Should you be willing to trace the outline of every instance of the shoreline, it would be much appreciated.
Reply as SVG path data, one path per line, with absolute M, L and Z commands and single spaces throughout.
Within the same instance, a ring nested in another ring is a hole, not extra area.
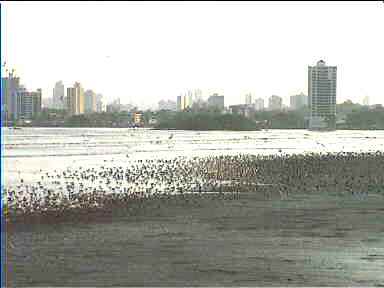
M 136 217 L 151 214 L 156 214 L 161 204 L 167 203 L 167 205 L 171 206 L 195 204 L 200 200 L 200 204 L 205 201 L 226 200 L 238 200 L 241 194 L 237 192 L 229 193 L 209 192 L 200 194 L 194 193 L 186 193 L 171 195 L 160 195 L 155 198 L 141 198 L 132 199 L 128 202 L 122 201 L 100 207 L 81 207 L 71 208 L 64 210 L 51 210 L 14 215 L 7 215 L 6 220 L 8 227 L 21 224 L 25 225 L 58 224 L 85 223 L 103 223 L 110 222 L 115 219 L 130 217 Z
M 79 208 L 68 210 L 19 215 L 10 215 L 6 224 L 8 276 L 8 285 L 36 287 L 57 286 L 133 286 L 157 287 L 162 286 L 273 286 L 371 286 L 384 284 L 381 265 L 384 254 L 384 228 L 379 224 L 384 223 L 384 152 L 370 153 L 338 153 L 283 156 L 279 155 L 259 156 L 246 154 L 227 156 L 196 157 L 192 162 L 184 159 L 160 161 L 140 160 L 133 166 L 123 167 L 118 164 L 105 167 L 65 170 L 65 179 Z M 142 197 L 157 190 L 145 184 L 154 180 L 169 184 L 163 189 L 176 187 L 174 196 L 161 189 L 151 196 Z M 108 185 L 97 190 L 93 198 L 87 193 L 76 194 L 82 189 L 93 190 L 89 184 L 107 181 Z M 60 193 L 51 192 L 51 197 L 44 197 L 42 207 L 49 209 L 57 205 L 51 199 Z M 197 189 L 191 184 L 196 178 L 201 180 L 201 193 L 184 193 Z M 27 186 L 43 193 L 51 189 L 40 182 L 41 189 L 37 186 Z M 90 207 L 95 202 L 106 204 L 98 208 Z M 103 192 L 110 192 L 111 188 L 115 196 L 103 196 Z M 128 190 L 131 183 L 139 189 Z M 19 183 L 21 192 L 26 187 Z M 63 182 L 58 188 L 66 189 Z M 55 175 L 51 181 L 59 181 Z
M 120 127 L 114 126 L 116 127 L 110 126 L 47 126 L 16 126 L 16 129 L 12 126 L 2 126 L 2 128 L 9 128 L 9 130 L 22 130 L 24 128 L 80 128 L 93 129 L 91 128 L 100 129 L 107 129 L 105 128 L 112 129 L 142 129 L 160 131 L 219 131 L 224 131 L 245 132 L 250 131 L 248 132 L 271 130 L 304 130 L 312 132 L 324 132 L 345 131 L 383 131 L 384 129 L 367 129 L 353 128 L 349 128 L 329 129 L 331 130 L 323 129 L 295 128 L 260 128 L 262 129 L 256 128 L 251 130 L 247 129 L 246 130 L 238 129 L 208 129 L 204 130 L 192 129 L 163 128 L 149 127 Z
M 164 201 L 171 201 L 179 199 L 218 198 L 235 198 L 244 193 L 253 193 L 257 196 L 266 199 L 277 196 L 281 199 L 286 199 L 300 192 L 305 195 L 320 194 L 324 191 L 335 191 L 351 195 L 361 193 L 365 195 L 378 193 L 384 196 L 384 151 L 360 153 L 319 153 L 284 155 L 257 155 L 242 154 L 231 156 L 198 157 L 186 160 L 181 157 L 173 160 L 138 160 L 135 170 L 125 170 L 121 167 L 105 167 L 100 170 L 63 172 L 66 177 L 77 177 L 78 181 L 66 182 L 65 186 L 58 186 L 58 181 L 53 179 L 55 185 L 46 187 L 39 181 L 38 185 L 21 183 L 2 192 L 8 197 L 7 205 L 9 222 L 19 223 L 31 221 L 42 223 L 47 221 L 53 223 L 62 221 L 81 219 L 88 221 L 92 218 L 109 217 L 121 212 L 135 215 L 143 209 Z M 115 183 L 92 188 L 90 179 Z M 69 194 L 62 193 L 68 188 Z M 149 186 L 145 183 L 154 183 Z
M 243 200 L 249 197 L 256 199 L 261 202 L 268 203 L 273 203 L 276 201 L 283 203 L 296 202 L 296 197 L 309 198 L 317 196 L 318 197 L 331 195 L 340 200 L 350 201 L 353 200 L 359 203 L 363 203 L 368 197 L 381 198 L 384 202 L 384 187 L 383 193 L 359 194 L 351 194 L 346 191 L 330 192 L 323 191 L 316 195 L 313 193 L 305 193 L 299 192 L 293 195 L 282 197 L 277 193 L 273 193 L 272 195 L 258 194 L 254 192 L 241 192 L 225 193 L 215 192 L 204 194 L 189 193 L 189 194 L 172 195 L 173 200 L 168 196 L 162 196 L 155 198 L 137 199 L 129 203 L 123 202 L 117 203 L 103 207 L 93 208 L 75 208 L 59 211 L 55 210 L 5 216 L 7 232 L 23 230 L 26 224 L 30 228 L 37 227 L 41 225 L 49 225 L 95 224 L 112 223 L 118 221 L 130 222 L 134 221 L 139 217 L 153 217 L 162 213 L 164 206 L 168 209 L 174 208 L 179 206 L 187 209 L 201 207 L 210 202 L 214 202 L 219 203 L 229 201 L 234 201 L 239 203 Z

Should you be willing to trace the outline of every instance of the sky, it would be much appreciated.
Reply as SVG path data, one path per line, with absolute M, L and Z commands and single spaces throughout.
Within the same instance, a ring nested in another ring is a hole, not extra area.
M 16 2 L 1 1 L 1 56 L 7 67 L 15 69 L 23 84 L 29 89 L 43 88 L 43 98 L 52 97 L 52 90 L 56 81 L 62 80 L 67 88 L 78 80 L 84 88 L 103 94 L 105 103 L 120 97 L 122 103 L 134 103 L 144 108 L 155 107 L 159 100 L 176 100 L 177 95 L 193 89 L 202 89 L 205 100 L 213 92 L 225 95 L 225 105 L 245 103 L 245 93 L 251 92 L 254 99 L 260 97 L 266 99 L 272 95 L 281 95 L 284 104 L 289 105 L 289 96 L 303 92 L 307 94 L 308 67 L 322 58 L 328 65 L 337 66 L 337 102 L 341 103 L 347 99 L 361 103 L 364 96 L 369 96 L 371 104 L 384 103 L 384 1 L 360 2 L 147 2 Z

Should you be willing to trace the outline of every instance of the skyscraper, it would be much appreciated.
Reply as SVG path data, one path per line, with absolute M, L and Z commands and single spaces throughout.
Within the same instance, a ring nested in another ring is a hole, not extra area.
M 65 99 L 64 85 L 62 81 L 59 81 L 55 83 L 55 87 L 53 89 L 53 107 L 56 109 L 65 109 L 66 105 L 65 104 L 64 97 Z
M 327 66 L 323 60 L 318 61 L 316 66 L 308 66 L 308 93 L 310 109 L 310 114 L 309 129 L 335 129 L 336 117 L 336 90 L 337 70 L 337 66 Z
M 32 110 L 33 116 L 41 112 L 42 106 L 42 88 L 41 90 L 40 88 L 35 91 L 37 92 L 30 92 L 32 93 L 33 101 L 33 106 Z
M 20 78 L 15 76 L 14 69 L 9 74 L 7 69 L 6 72 L 8 76 L 2 78 L 2 92 L 1 90 L 2 96 L 2 110 L 3 114 L 7 120 L 16 119 L 18 118 L 17 99 L 17 93 L 20 88 Z
M 69 115 L 75 115 L 79 114 L 77 111 L 77 104 L 76 89 L 73 87 L 67 87 L 67 98 L 66 96 L 67 104 L 67 110 Z
M 84 112 L 84 93 L 80 83 L 76 82 L 73 87 L 68 87 L 67 90 L 67 104 L 68 114 L 71 115 L 76 115 L 83 114 Z
M 252 103 L 252 95 L 251 93 L 247 93 L 245 96 L 245 104 L 247 105 L 251 105 Z
M 84 112 L 87 113 L 92 113 L 97 111 L 97 103 L 96 94 L 94 91 L 90 90 L 86 90 L 84 93 Z
M 2 115 L 4 115 L 3 120 L 17 120 L 21 119 L 30 120 L 36 115 L 41 112 L 42 98 L 42 90 L 37 88 L 37 91 L 28 91 L 24 86 L 20 84 L 20 78 L 15 76 L 14 69 L 9 74 L 8 72 L 8 76 L 2 78 L 2 97 L 3 101 L 2 106 Z
M 181 98 L 181 103 L 180 108 L 181 106 L 181 111 L 185 110 L 186 106 L 186 95 L 182 95 Z
M 105 105 L 102 100 L 103 96 L 102 94 L 97 94 L 96 97 L 96 112 L 101 113 L 101 112 L 105 112 L 106 108 Z
M 190 90 L 188 90 L 188 94 L 186 96 L 186 107 L 184 108 L 191 108 L 193 103 L 193 92 Z
M 181 95 L 179 96 L 177 96 L 177 103 L 176 105 L 177 111 L 181 111 L 182 109 L 182 102 L 181 104 L 182 100 L 181 102 L 183 96 Z
M 42 91 L 41 89 L 37 89 L 37 91 L 28 91 L 23 87 L 21 87 L 17 92 L 17 105 L 18 115 L 17 119 L 31 120 L 36 115 L 41 112 L 42 98 Z
M 188 91 L 188 93 L 184 93 L 183 95 L 177 96 L 177 109 L 178 111 L 182 111 L 188 108 L 191 108 L 192 106 L 193 99 L 192 96 L 192 91 Z

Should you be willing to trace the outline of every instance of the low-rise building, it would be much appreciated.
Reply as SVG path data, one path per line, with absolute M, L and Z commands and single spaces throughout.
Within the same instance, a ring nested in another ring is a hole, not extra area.
M 308 96 L 303 93 L 300 94 L 296 95 L 294 95 L 290 96 L 290 109 L 293 110 L 298 110 L 308 106 Z
M 212 108 L 217 108 L 215 109 L 223 110 L 225 106 L 224 105 L 224 96 L 220 95 L 217 94 L 219 93 L 215 93 L 209 97 L 208 100 L 208 106 Z
M 268 108 L 272 111 L 277 110 L 281 111 L 283 106 L 282 103 L 282 98 L 276 95 L 272 95 L 269 99 Z
M 264 99 L 262 98 L 257 98 L 255 101 L 254 106 L 256 111 L 263 111 L 264 109 Z
M 134 124 L 139 125 L 142 123 L 142 113 L 138 112 L 134 112 L 133 115 L 133 120 Z
M 177 108 L 177 103 L 174 101 L 170 100 L 164 101 L 166 100 L 162 100 L 158 102 L 158 110 L 166 110 L 175 111 Z
M 30 120 L 35 116 L 41 112 L 42 100 L 42 94 L 41 89 L 37 89 L 37 91 L 28 91 L 24 88 L 18 90 L 17 95 L 17 101 L 18 119 Z
M 253 107 L 246 104 L 239 104 L 237 105 L 230 105 L 229 108 L 230 113 L 235 114 L 239 114 L 244 116 L 248 118 L 252 116 L 252 115 L 255 111 Z
M 245 104 L 247 105 L 251 105 L 252 103 L 252 95 L 251 93 L 247 93 L 245 96 Z

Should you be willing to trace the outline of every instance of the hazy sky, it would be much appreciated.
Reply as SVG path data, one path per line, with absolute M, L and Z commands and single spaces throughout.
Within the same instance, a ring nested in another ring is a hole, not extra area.
M 339 103 L 347 99 L 359 102 L 368 94 L 371 103 L 384 103 L 384 3 L 380 1 L 365 2 L 170 2 L 1 2 L 1 36 L 2 62 L 6 60 L 7 66 L 15 68 L 23 83 L 28 89 L 43 88 L 43 98 L 51 97 L 54 83 L 62 79 L 67 87 L 80 80 L 85 89 L 91 89 L 103 94 L 108 101 L 120 97 L 122 103 L 155 104 L 161 99 L 176 100 L 176 96 L 188 89 L 202 88 L 204 99 L 212 92 L 224 93 L 226 105 L 244 102 L 244 95 L 248 90 L 256 97 L 266 98 L 273 94 L 282 96 L 285 104 L 289 104 L 289 95 L 302 92 L 307 93 L 307 67 L 324 58 L 327 64 L 338 66 L 337 99 Z

